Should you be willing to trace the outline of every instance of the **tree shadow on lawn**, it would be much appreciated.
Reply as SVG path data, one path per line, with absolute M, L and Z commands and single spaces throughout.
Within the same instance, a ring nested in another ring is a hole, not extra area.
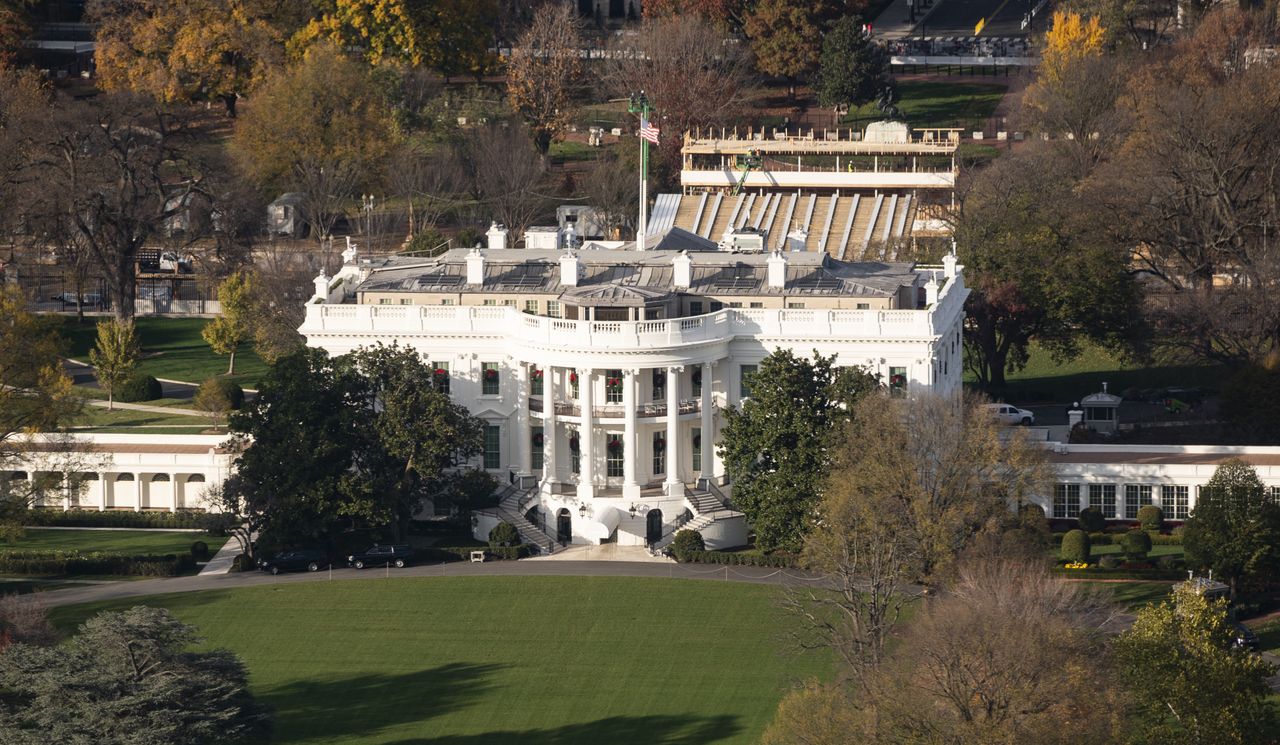
M 319 734 L 332 738 L 336 736 L 365 736 L 391 726 L 425 721 L 437 715 L 455 710 L 488 692 L 491 686 L 487 681 L 491 674 L 501 669 L 502 665 L 455 663 L 400 675 L 363 675 L 321 682 L 298 681 L 263 691 L 259 698 L 274 710 L 274 735 L 269 741 L 276 744 L 306 741 Z
M 690 743 L 713 743 L 740 734 L 741 728 L 733 715 L 702 716 L 689 714 L 682 716 L 618 716 L 585 723 L 572 724 L 552 729 L 490 732 L 478 735 L 460 735 L 437 738 L 415 738 L 385 743 L 384 745 L 490 745 L 494 743 L 520 743 L 524 745 L 596 745 L 603 742 L 612 745 L 684 745 Z

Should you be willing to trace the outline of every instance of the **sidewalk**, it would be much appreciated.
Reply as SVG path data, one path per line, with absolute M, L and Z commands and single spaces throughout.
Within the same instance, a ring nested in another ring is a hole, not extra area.
M 675 563 L 673 559 L 665 557 L 654 557 L 642 546 L 621 546 L 612 542 L 600 545 L 582 545 L 570 546 L 549 556 L 532 557 L 524 561 L 608 561 L 666 563 Z
M 113 403 L 113 408 L 159 414 L 175 414 L 207 419 L 207 414 L 176 406 L 165 407 L 142 404 L 118 402 Z M 108 401 L 87 398 L 86 403 L 97 407 L 108 408 Z
M 921 13 L 917 13 L 917 18 L 915 22 L 910 21 L 910 6 L 906 0 L 894 0 L 872 22 L 873 35 L 879 39 L 888 40 L 896 40 L 910 36 L 921 18 L 936 9 L 943 0 L 934 0 L 933 6 Z
M 228 574 L 236 555 L 241 554 L 240 542 L 234 538 L 229 538 L 226 542 L 199 572 L 197 576 L 214 575 L 223 575 Z

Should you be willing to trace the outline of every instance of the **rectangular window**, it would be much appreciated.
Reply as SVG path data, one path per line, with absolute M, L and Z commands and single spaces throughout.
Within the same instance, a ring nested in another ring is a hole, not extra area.
M 728 305 L 729 308 L 740 308 L 742 307 L 742 303 L 740 302 L 729 302 Z
M 624 449 L 621 435 L 614 434 L 610 434 L 607 439 L 606 448 L 606 476 L 613 478 L 621 478 L 624 474 Z
M 547 316 L 554 318 L 562 318 L 561 314 L 560 303 L 557 301 L 547 301 Z
M 500 428 L 498 425 L 485 424 L 484 427 L 484 438 L 483 465 L 485 469 L 497 469 L 501 467 Z
M 574 474 L 580 474 L 581 456 L 581 445 L 578 432 L 574 430 L 570 430 L 568 434 L 569 441 L 571 472 Z
M 1189 516 L 1189 490 L 1188 486 L 1164 485 L 1161 489 L 1161 496 L 1162 510 L 1167 518 L 1175 520 L 1186 520 Z
M 740 365 L 740 398 L 749 398 L 751 394 L 750 384 L 751 378 L 757 370 L 757 365 Z
M 702 301 L 690 301 L 689 305 L 690 311 L 690 315 L 701 315 L 703 312 L 703 305 Z
M 524 312 L 528 314 L 538 314 L 538 300 L 526 300 L 524 306 Z
M 379 301 L 379 305 L 390 305 L 391 303 L 391 299 L 389 298 L 380 298 Z
M 531 448 L 532 460 L 531 467 L 535 470 L 542 470 L 544 463 L 544 452 L 543 448 L 544 440 L 543 427 L 531 427 Z
M 484 306 L 496 306 L 496 300 L 491 298 L 483 299 L 482 304 Z
M 1089 506 L 1098 508 L 1107 519 L 1112 519 L 1116 517 L 1116 486 L 1112 484 L 1089 484 Z
M 570 394 L 573 399 L 577 399 L 579 396 L 579 377 L 576 369 L 570 368 L 568 371 L 568 378 L 570 386 Z
M 454 306 L 454 300 L 450 298 L 441 299 L 440 304 L 443 306 Z
M 434 366 L 434 381 L 436 389 L 445 394 L 450 394 L 450 387 L 449 362 L 437 362 Z
M 692 434 L 691 438 L 692 450 L 691 467 L 693 471 L 702 472 L 701 428 L 692 428 Z
M 749 308 L 756 309 L 761 309 L 765 307 L 763 302 L 749 302 Z
M 652 437 L 653 471 L 653 475 L 660 475 L 665 473 L 665 435 L 661 432 L 655 432 Z
M 724 306 L 722 302 L 716 301 L 710 301 L 710 312 L 715 312 L 720 311 Z
M 891 366 L 889 369 L 889 386 L 890 394 L 896 397 L 900 397 L 904 396 L 907 390 L 908 384 L 905 367 L 895 367 Z
M 481 366 L 482 390 L 482 395 L 499 395 L 500 387 L 500 372 L 498 368 L 498 363 L 490 362 L 484 362 Z
M 399 302 L 400 305 L 412 305 L 413 301 L 412 298 L 401 298 Z
M 665 400 L 666 392 L 666 369 L 656 368 L 652 371 L 652 397 L 654 401 L 660 401 Z
M 612 404 L 622 403 L 623 399 L 623 391 L 624 379 L 622 370 L 618 369 L 606 370 L 605 381 L 605 402 Z
M 1136 520 L 1138 516 L 1138 512 L 1141 507 L 1152 504 L 1152 489 L 1151 485 L 1126 484 L 1125 493 L 1125 519 Z
M 861 310 L 870 310 L 870 303 L 856 303 L 856 309 Z
M 1058 519 L 1070 519 L 1079 517 L 1080 505 L 1080 484 L 1057 483 L 1055 487 L 1053 509 L 1053 518 Z
M 691 382 L 692 396 L 696 398 L 700 398 L 702 394 L 702 375 L 703 371 L 702 366 L 696 366 L 691 374 Z
M 805 309 L 806 305 L 802 302 L 787 302 L 787 309 Z
M 505 307 L 513 307 L 516 305 L 516 301 L 513 299 L 502 299 L 501 305 Z

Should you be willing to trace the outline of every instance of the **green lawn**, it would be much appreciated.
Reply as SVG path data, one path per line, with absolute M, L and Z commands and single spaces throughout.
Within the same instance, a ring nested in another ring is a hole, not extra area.
M 1101 389 L 1102 382 L 1107 382 L 1111 392 L 1121 392 L 1131 388 L 1198 387 L 1214 391 L 1220 387 L 1225 373 L 1223 366 L 1157 362 L 1145 365 L 1128 361 L 1098 346 L 1085 343 L 1074 357 L 1058 361 L 1044 348 L 1035 344 L 1031 346 L 1028 363 L 1023 369 L 1007 374 L 1006 400 L 1069 402 Z M 966 382 L 974 382 L 972 375 L 966 371 Z
M 26 530 L 23 538 L 11 543 L 0 541 L 0 551 L 28 550 L 39 551 L 47 550 L 92 552 L 96 551 L 125 553 L 133 555 L 150 554 L 184 554 L 189 552 L 194 541 L 203 541 L 209 545 L 211 553 L 216 551 L 227 538 L 212 538 L 202 531 L 182 532 L 95 530 L 56 530 L 32 528 Z
M 209 419 L 185 414 L 164 414 L 122 409 L 109 410 L 103 407 L 93 406 L 85 406 L 81 414 L 70 425 L 85 428 L 76 430 L 82 432 L 105 432 L 110 431 L 129 432 L 139 428 L 146 428 L 152 431 L 169 431 L 173 434 L 197 434 L 209 428 L 210 424 Z
M 1184 553 L 1184 546 L 1176 545 L 1154 545 L 1148 555 L 1152 559 L 1167 555 L 1171 555 L 1182 557 Z M 1123 548 L 1119 545 L 1114 544 L 1110 545 L 1097 545 L 1091 546 L 1091 554 L 1094 558 L 1106 555 L 1119 555 L 1123 553 Z M 1059 554 L 1057 558 L 1062 558 Z
M 1173 582 L 1145 581 L 1133 581 L 1131 582 L 1091 582 L 1087 584 L 1098 588 L 1104 592 L 1110 592 L 1116 603 L 1130 610 L 1136 610 L 1147 605 L 1157 603 L 1167 598 L 1171 591 Z
M 898 86 L 900 99 L 897 105 L 906 122 L 913 128 L 942 127 L 959 127 L 966 130 L 985 128 L 1007 90 L 1007 85 L 995 83 L 954 83 L 942 81 L 928 81 L 913 80 L 900 82 Z M 858 126 L 884 118 L 874 102 L 852 110 L 843 123 Z
M 249 666 L 253 690 L 276 711 L 274 744 L 486 745 L 509 742 L 530 745 L 692 743 L 750 743 L 756 741 L 791 681 L 832 672 L 830 657 L 785 655 L 782 634 L 787 622 L 775 604 L 777 588 L 705 581 L 621 578 L 473 577 L 320 582 L 150 597 L 196 627 L 209 645 L 237 651 Z M 71 626 L 102 606 L 55 610 L 58 624 Z
M 201 318 L 180 318 L 138 317 L 136 322 L 144 357 L 139 366 L 141 372 L 160 378 L 198 383 L 208 378 L 225 373 L 228 362 L 227 357 L 214 354 L 201 337 L 201 330 L 210 320 Z M 68 343 L 68 356 L 88 363 L 88 353 L 96 338 L 96 328 L 91 321 L 81 324 L 69 317 L 62 328 Z M 237 355 L 235 380 L 242 386 L 252 388 L 258 379 L 265 373 L 266 365 L 252 350 L 251 345 L 245 345 Z

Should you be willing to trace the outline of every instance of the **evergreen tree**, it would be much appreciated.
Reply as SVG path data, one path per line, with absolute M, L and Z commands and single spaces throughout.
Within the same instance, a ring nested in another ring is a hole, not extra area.
M 1268 496 L 1267 491 L 1253 467 L 1240 459 L 1231 459 L 1219 465 L 1213 476 L 1200 491 L 1195 508 L 1185 527 L 1184 546 L 1188 563 L 1192 566 L 1212 570 L 1216 576 L 1230 584 L 1234 599 L 1240 580 L 1260 580 L 1274 577 L 1280 567 L 1280 508 Z
M 815 88 L 821 105 L 833 108 L 846 105 L 856 107 L 876 99 L 892 83 L 889 73 L 889 60 L 886 51 L 863 30 L 863 20 L 857 16 L 850 16 L 839 21 L 823 40 L 819 71 Z

